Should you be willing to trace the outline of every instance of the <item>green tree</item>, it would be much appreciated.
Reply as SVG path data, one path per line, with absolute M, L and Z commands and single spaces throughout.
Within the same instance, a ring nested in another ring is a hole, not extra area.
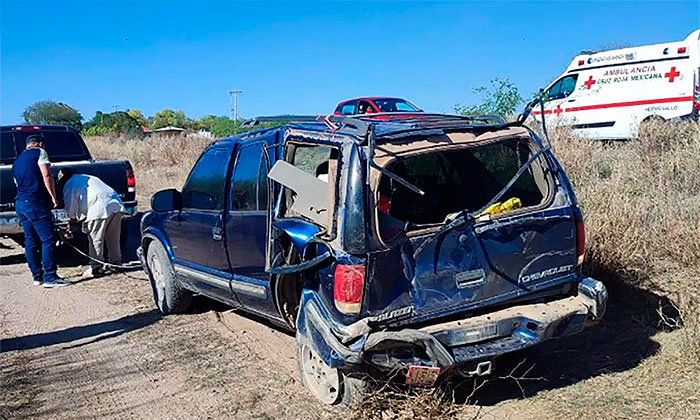
M 126 111 L 129 116 L 135 120 L 142 126 L 147 126 L 148 122 L 146 118 L 142 113 L 140 110 L 132 109 L 130 109 Z
M 134 138 L 142 136 L 142 124 L 128 112 L 118 111 L 111 113 L 104 113 L 97 111 L 94 117 L 85 124 L 83 132 L 86 136 L 91 135 L 96 135 L 109 133 L 122 134 L 129 138 Z
M 153 129 L 164 128 L 162 127 L 173 126 L 183 128 L 185 127 L 187 122 L 187 118 L 184 111 L 175 111 L 171 109 L 166 108 L 158 112 L 150 119 L 149 123 L 149 127 Z
M 75 109 L 66 104 L 49 100 L 36 102 L 27 107 L 23 113 L 24 122 L 32 124 L 47 124 L 66 125 L 71 126 L 79 130 L 82 128 L 82 122 L 83 118 L 81 114 Z
M 523 98 L 518 90 L 517 86 L 507 79 L 497 77 L 491 80 L 491 87 L 479 86 L 473 89 L 474 93 L 480 95 L 482 99 L 481 103 L 477 105 L 455 105 L 454 109 L 456 113 L 464 115 L 496 115 L 506 117 L 518 114 L 517 106 L 523 102 Z
M 200 128 L 211 132 L 216 137 L 227 137 L 236 133 L 237 124 L 233 120 L 225 116 L 219 116 L 209 115 L 201 118 L 199 121 Z

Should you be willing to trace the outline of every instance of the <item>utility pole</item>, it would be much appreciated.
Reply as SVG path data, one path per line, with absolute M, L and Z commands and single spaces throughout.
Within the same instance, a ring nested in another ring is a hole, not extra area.
M 114 112 L 117 112 L 119 109 L 119 105 L 113 105 Z
M 233 117 L 235 125 L 235 132 L 237 132 L 238 124 L 238 95 L 244 92 L 235 88 L 228 91 L 233 113 Z

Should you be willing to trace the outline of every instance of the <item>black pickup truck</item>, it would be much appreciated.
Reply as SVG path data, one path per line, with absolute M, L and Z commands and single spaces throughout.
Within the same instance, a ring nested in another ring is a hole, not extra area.
M 18 218 L 14 210 L 14 204 L 16 189 L 12 174 L 12 165 L 17 156 L 24 150 L 27 136 L 40 133 L 44 139 L 45 148 L 51 162 L 51 170 L 55 177 L 60 169 L 70 167 L 81 173 L 97 176 L 116 191 L 123 201 L 129 215 L 133 215 L 137 209 L 137 203 L 135 195 L 136 182 L 131 164 L 126 160 L 93 160 L 81 136 L 75 129 L 65 126 L 43 125 L 23 125 L 19 126 L 0 126 L 0 236 L 6 236 L 22 242 L 23 234 Z M 54 218 L 57 224 L 66 224 L 68 220 L 66 212 L 61 208 L 53 210 Z M 60 199 L 61 192 L 57 191 Z

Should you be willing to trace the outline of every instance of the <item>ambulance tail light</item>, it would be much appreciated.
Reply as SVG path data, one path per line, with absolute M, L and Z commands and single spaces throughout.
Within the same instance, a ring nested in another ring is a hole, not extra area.
M 361 309 L 361 305 L 365 280 L 365 265 L 350 265 L 338 264 L 335 269 L 334 278 L 334 299 L 336 308 L 341 312 L 347 314 L 359 314 Z
M 677 51 L 679 55 L 680 54 L 683 54 L 687 52 L 687 47 L 679 47 Z
M 584 65 L 585 61 L 583 60 L 579 60 L 578 63 L 579 67 L 580 66 Z
M 574 207 L 574 217 L 576 229 L 576 245 L 577 265 L 582 265 L 585 259 L 585 250 L 586 246 L 585 241 L 585 226 L 583 216 L 581 211 L 579 207 Z

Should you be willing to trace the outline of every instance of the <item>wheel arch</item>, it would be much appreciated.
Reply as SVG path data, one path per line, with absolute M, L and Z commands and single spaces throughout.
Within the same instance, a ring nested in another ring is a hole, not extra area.
M 148 248 L 153 241 L 159 241 L 163 246 L 169 258 L 173 263 L 174 259 L 174 255 L 170 244 L 163 233 L 155 229 L 151 228 L 147 228 L 142 235 L 141 242 L 141 246 L 145 255 L 147 254 Z

